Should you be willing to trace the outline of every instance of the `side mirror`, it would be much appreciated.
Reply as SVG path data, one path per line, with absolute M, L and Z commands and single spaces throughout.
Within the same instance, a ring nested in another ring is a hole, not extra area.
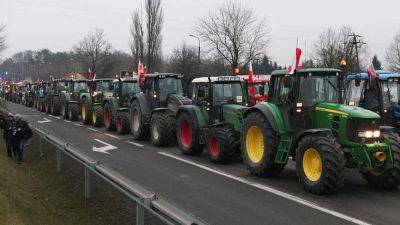
M 264 91 L 264 86 L 262 85 L 258 87 L 260 95 L 264 95 L 265 94 Z
M 285 76 L 281 79 L 283 79 L 284 87 L 287 88 L 291 88 L 292 84 L 292 77 L 290 76 Z
M 355 79 L 355 86 L 358 87 L 361 85 L 361 78 L 357 76 Z

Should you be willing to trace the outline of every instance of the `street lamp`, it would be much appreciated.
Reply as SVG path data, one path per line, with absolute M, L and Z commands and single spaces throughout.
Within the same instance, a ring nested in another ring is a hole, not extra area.
M 192 37 L 197 39 L 198 41 L 198 58 L 199 66 L 201 61 L 200 55 L 201 49 L 200 42 L 201 44 L 200 38 L 192 34 L 189 34 L 189 37 Z

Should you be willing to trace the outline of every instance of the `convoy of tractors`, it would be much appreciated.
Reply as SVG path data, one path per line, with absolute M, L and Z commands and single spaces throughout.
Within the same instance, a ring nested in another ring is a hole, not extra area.
M 123 71 L 112 79 L 79 80 L 75 79 L 53 79 L 48 82 L 38 82 L 31 84 L 15 83 L 4 83 L 1 87 L 2 97 L 13 102 L 36 108 L 41 111 L 75 121 L 81 120 L 87 126 L 104 127 L 109 131 L 115 131 L 121 134 L 131 133 L 135 140 L 150 141 L 156 146 L 166 146 L 177 143 L 182 154 L 196 156 L 201 155 L 205 151 L 212 162 L 224 164 L 229 163 L 235 155 L 240 155 L 248 171 L 255 176 L 271 177 L 279 175 L 284 169 L 289 159 L 295 161 L 298 176 L 306 191 L 316 194 L 328 194 L 336 191 L 343 185 L 345 168 L 353 168 L 359 170 L 367 182 L 374 187 L 386 189 L 395 189 L 400 183 L 400 139 L 398 135 L 400 127 L 400 74 L 382 71 L 377 71 L 378 77 L 371 77 L 364 73 L 345 75 L 339 69 L 319 68 L 297 69 L 292 75 L 283 70 L 273 71 L 269 79 L 257 78 L 253 74 L 237 76 L 206 76 L 193 79 L 190 96 L 184 96 L 182 88 L 183 75 L 170 73 L 145 74 L 141 72 L 137 75 L 128 71 Z

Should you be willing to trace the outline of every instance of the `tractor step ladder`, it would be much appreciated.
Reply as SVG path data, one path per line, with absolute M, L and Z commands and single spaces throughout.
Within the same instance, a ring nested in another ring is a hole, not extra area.
M 288 159 L 288 155 L 290 150 L 292 141 L 292 137 L 285 134 L 283 134 L 280 138 L 280 142 L 278 147 L 278 151 L 276 156 L 275 159 L 275 163 L 286 164 Z

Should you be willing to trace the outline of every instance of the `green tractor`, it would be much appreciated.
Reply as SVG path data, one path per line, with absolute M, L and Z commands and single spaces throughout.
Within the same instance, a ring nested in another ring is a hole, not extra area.
M 235 153 L 240 151 L 240 135 L 242 131 L 243 115 L 248 108 L 249 100 L 245 85 L 245 81 L 239 77 L 235 76 L 224 76 L 220 77 L 207 77 L 197 78 L 192 81 L 193 87 L 193 92 L 192 96 L 193 104 L 179 107 L 176 130 L 178 144 L 182 153 L 188 155 L 199 155 L 202 153 L 205 145 L 211 161 L 218 163 L 227 163 Z
M 145 74 L 143 83 L 140 83 L 141 92 L 134 97 L 130 110 L 131 132 L 135 140 L 146 140 L 151 136 L 152 143 L 157 146 L 164 146 L 168 145 L 176 140 L 175 135 L 176 114 L 179 106 L 192 103 L 191 100 L 183 96 L 182 83 L 182 75 L 170 73 L 157 73 L 155 74 Z
M 58 101 L 61 114 L 64 118 L 74 121 L 79 120 L 80 110 L 82 106 L 84 101 L 89 98 L 89 89 L 88 85 L 87 80 L 83 79 L 77 80 L 79 79 L 70 79 L 65 83 L 66 87 L 65 91 L 61 93 Z
M 38 83 L 29 83 L 25 85 L 24 99 L 24 105 L 28 107 L 34 107 L 35 105 L 35 98 L 37 90 L 38 84 Z
M 137 83 L 137 79 L 132 76 L 128 76 L 124 77 L 119 77 L 113 81 L 113 83 L 110 89 L 114 94 L 110 97 L 106 98 L 104 104 L 104 125 L 107 130 L 112 130 L 116 129 L 119 134 L 124 134 L 129 133 L 130 129 L 129 114 L 129 109 L 133 101 L 134 97 L 138 94 L 139 90 Z
M 370 185 L 394 190 L 400 183 L 400 152 L 399 137 L 395 134 L 380 129 L 380 116 L 374 112 L 358 107 L 341 105 L 342 99 L 344 77 L 340 70 L 332 69 L 315 68 L 297 70 L 294 75 L 285 75 L 285 71 L 276 71 L 272 72 L 269 94 L 271 102 L 260 102 L 245 112 L 242 138 L 242 158 L 247 168 L 252 174 L 260 176 L 277 176 L 284 168 L 290 156 L 296 161 L 297 173 L 305 189 L 311 193 L 320 194 L 327 194 L 335 191 L 342 186 L 344 178 L 344 168 L 358 168 Z
M 49 86 L 44 100 L 45 112 L 54 115 L 58 115 L 61 111 L 60 96 L 67 91 L 68 83 L 69 80 L 65 79 L 52 79 Z
M 109 89 L 112 81 L 111 79 L 97 79 L 88 81 L 89 90 L 89 94 L 88 98 L 82 99 L 82 109 L 81 109 L 83 124 L 91 124 L 96 127 L 100 127 L 103 126 L 103 113 L 104 99 L 113 96 Z

